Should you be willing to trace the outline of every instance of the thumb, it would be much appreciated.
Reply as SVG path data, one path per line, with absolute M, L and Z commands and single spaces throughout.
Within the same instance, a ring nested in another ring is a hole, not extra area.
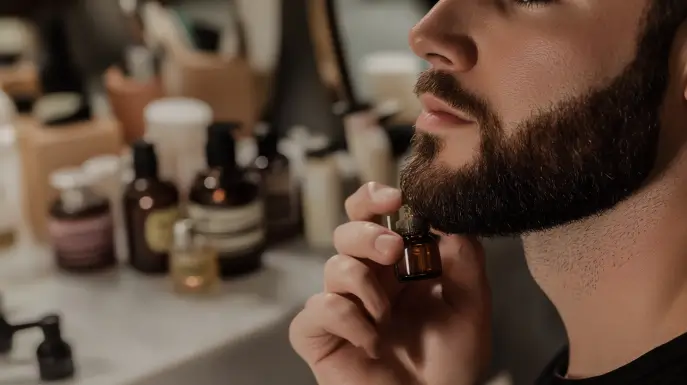
M 442 235 L 439 245 L 442 259 L 442 294 L 445 300 L 450 306 L 464 308 L 467 300 L 476 304 L 483 303 L 490 294 L 485 265 L 485 255 L 483 246 L 477 238 L 457 235 Z

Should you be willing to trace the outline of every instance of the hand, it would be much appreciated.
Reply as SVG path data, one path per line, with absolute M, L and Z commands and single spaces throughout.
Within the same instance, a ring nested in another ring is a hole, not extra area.
M 399 190 L 369 182 L 347 200 L 346 211 L 351 221 L 339 227 L 334 234 L 334 243 L 338 253 L 325 264 L 325 291 L 312 297 L 290 325 L 290 340 L 295 350 L 309 365 L 320 385 L 412 385 L 416 384 L 439 385 L 473 385 L 477 383 L 490 356 L 490 293 L 485 275 L 483 247 L 476 240 L 457 236 L 442 236 L 440 243 L 444 276 L 435 280 L 401 284 L 395 279 L 393 265 L 400 257 L 403 247 L 402 239 L 392 231 L 368 221 L 376 216 L 397 211 L 402 204 Z

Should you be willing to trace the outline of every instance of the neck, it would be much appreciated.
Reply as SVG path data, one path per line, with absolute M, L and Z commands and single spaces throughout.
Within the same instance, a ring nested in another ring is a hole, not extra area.
M 687 220 L 685 214 L 687 207 L 687 177 L 683 176 L 687 160 L 683 153 L 669 170 L 639 192 L 606 213 L 571 224 L 523 237 L 528 265 L 536 281 L 558 309 L 565 325 L 570 343 L 569 377 L 585 378 L 604 374 L 624 365 L 687 331 Z

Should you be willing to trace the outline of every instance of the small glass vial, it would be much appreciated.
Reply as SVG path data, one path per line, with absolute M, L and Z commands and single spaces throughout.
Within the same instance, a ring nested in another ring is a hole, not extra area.
M 218 258 L 216 250 L 214 250 L 203 236 L 194 234 L 193 221 L 188 219 L 176 221 L 174 228 L 174 239 L 170 257 L 170 269 L 174 290 L 179 293 L 186 294 L 207 294 L 213 292 L 217 287 L 219 280 Z
M 431 279 L 441 276 L 442 272 L 441 258 L 437 240 L 437 237 L 430 232 L 430 227 L 424 219 L 414 215 L 409 207 L 405 206 L 401 209 L 400 216 L 400 220 L 396 222 L 395 231 L 403 237 L 404 243 L 404 249 L 402 259 L 396 263 L 395 268 L 397 279 L 402 282 Z

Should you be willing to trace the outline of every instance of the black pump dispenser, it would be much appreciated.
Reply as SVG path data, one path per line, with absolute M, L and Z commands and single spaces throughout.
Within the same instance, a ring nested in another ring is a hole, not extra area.
M 50 315 L 43 318 L 39 324 L 44 336 L 44 340 L 39 346 L 37 350 L 40 377 L 42 381 L 59 381 L 73 377 L 75 370 L 72 355 L 72 350 L 68 343 L 62 339 L 60 327 L 60 318 L 56 315 Z
M 136 179 L 155 179 L 158 175 L 158 163 L 154 145 L 142 139 L 135 142 L 132 147 L 133 161 L 133 166 Z

